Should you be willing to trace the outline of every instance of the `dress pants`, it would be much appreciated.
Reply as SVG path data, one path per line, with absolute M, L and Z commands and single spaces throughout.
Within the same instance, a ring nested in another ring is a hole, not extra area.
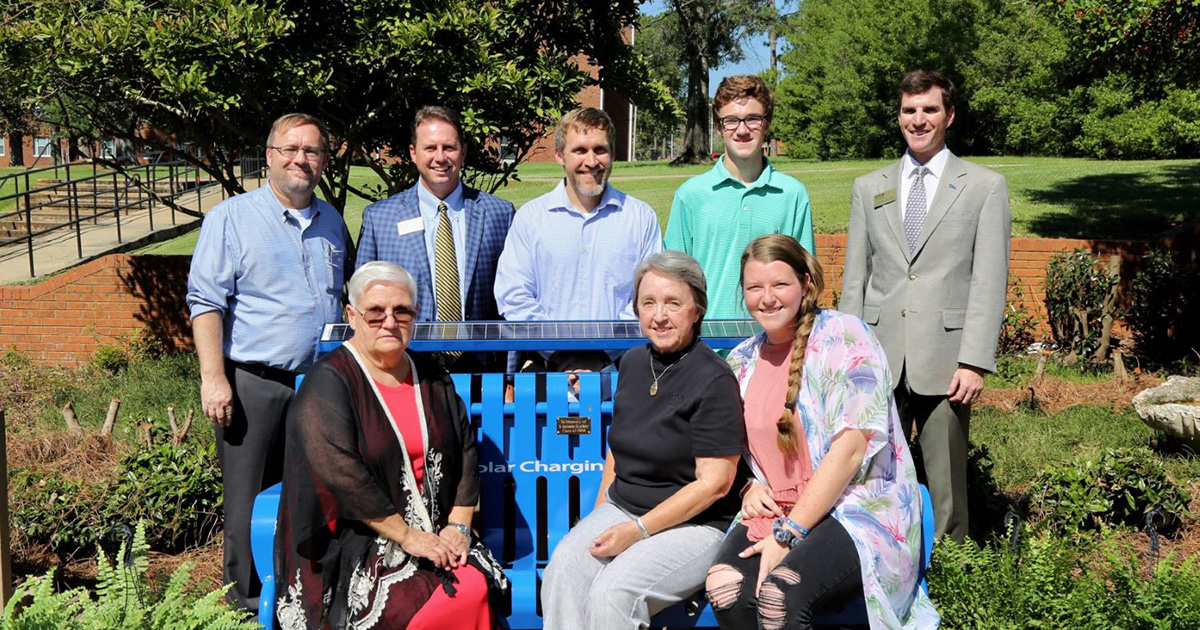
M 234 415 L 229 427 L 215 427 L 216 449 L 222 471 L 224 514 L 224 556 L 223 581 L 233 586 L 229 592 L 229 601 L 235 605 L 257 613 L 261 583 L 254 569 L 251 550 L 250 523 L 254 500 L 259 492 L 281 481 L 284 450 L 284 420 L 294 393 L 294 375 L 280 370 L 259 370 L 226 360 L 226 373 L 233 390 Z
M 906 370 L 894 392 L 904 434 L 911 439 L 914 424 L 917 432 L 915 442 L 910 440 L 919 480 L 927 485 L 933 502 L 935 521 L 935 538 L 946 534 L 960 543 L 968 536 L 967 460 L 969 445 L 969 433 L 970 405 L 951 403 L 947 395 L 933 396 L 921 395 L 910 390 Z

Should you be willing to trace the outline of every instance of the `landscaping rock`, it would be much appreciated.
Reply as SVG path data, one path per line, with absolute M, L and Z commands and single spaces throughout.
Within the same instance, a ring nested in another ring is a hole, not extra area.
M 1200 451 L 1200 378 L 1176 376 L 1170 376 L 1165 384 L 1142 391 L 1133 398 L 1132 403 L 1141 419 L 1149 426 L 1177 438 L 1195 450 Z

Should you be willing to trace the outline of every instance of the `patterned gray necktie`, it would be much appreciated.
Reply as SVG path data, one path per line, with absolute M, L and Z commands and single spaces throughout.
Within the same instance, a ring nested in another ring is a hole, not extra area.
M 914 252 L 918 238 L 922 230 L 927 212 L 927 194 L 923 179 L 925 175 L 931 172 L 927 167 L 921 166 L 913 171 L 914 180 L 910 189 L 906 205 L 904 223 L 905 233 L 908 243 L 910 254 Z

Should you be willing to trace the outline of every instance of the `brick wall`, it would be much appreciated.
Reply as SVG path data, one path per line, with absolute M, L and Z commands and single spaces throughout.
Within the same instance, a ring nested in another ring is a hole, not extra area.
M 72 364 L 84 361 L 100 346 L 117 343 L 147 329 L 155 339 L 172 349 L 191 350 L 191 336 L 185 299 L 189 257 L 109 255 L 38 283 L 26 286 L 0 286 L 0 351 L 14 349 L 41 363 Z M 1162 244 L 1184 261 L 1200 261 L 1200 221 L 1174 230 L 1153 241 L 1094 241 L 1070 239 L 1017 238 L 1012 241 L 1011 269 L 1025 291 L 1026 306 L 1044 322 L 1043 293 L 1045 265 L 1054 254 L 1083 247 L 1120 268 L 1123 282 L 1128 282 L 1136 272 L 1141 255 L 1150 247 Z M 841 286 L 846 235 L 817 234 L 816 247 L 825 272 L 827 307 Z
M 16 350 L 41 363 L 72 364 L 84 361 L 101 346 L 122 342 L 146 329 L 169 349 L 191 349 L 191 338 L 185 300 L 187 275 L 190 258 L 185 256 L 148 256 L 108 255 L 32 285 L 0 286 L 0 350 Z

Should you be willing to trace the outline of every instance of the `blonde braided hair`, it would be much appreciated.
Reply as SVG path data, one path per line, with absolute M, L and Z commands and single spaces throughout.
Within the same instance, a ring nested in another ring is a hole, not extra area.
M 759 237 L 748 245 L 741 258 L 741 273 L 740 284 L 744 284 L 744 272 L 747 262 L 752 260 L 765 264 L 776 261 L 782 261 L 789 265 L 802 282 L 807 276 L 809 286 L 802 297 L 797 317 L 795 337 L 793 343 L 787 390 L 783 411 L 777 422 L 777 445 L 783 454 L 792 455 L 798 452 L 796 424 L 794 419 L 795 401 L 799 393 L 808 340 L 814 326 L 816 317 L 819 311 L 818 301 L 824 289 L 823 269 L 817 259 L 793 238 L 782 234 L 771 234 Z

